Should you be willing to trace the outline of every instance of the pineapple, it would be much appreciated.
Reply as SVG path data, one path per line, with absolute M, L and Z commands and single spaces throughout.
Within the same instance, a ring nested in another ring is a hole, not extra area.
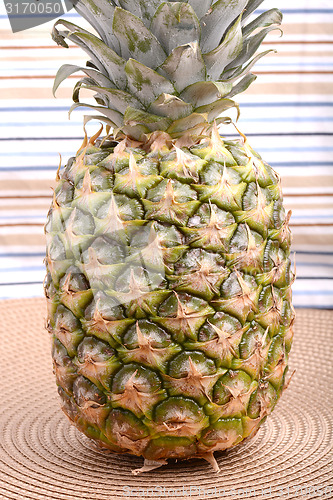
M 254 63 L 268 52 L 255 53 L 266 35 L 280 24 L 282 15 L 277 9 L 268 10 L 249 22 L 248 17 L 263 0 L 191 0 L 176 3 L 157 0 L 79 0 L 75 8 L 94 28 L 96 35 L 67 21 L 57 20 L 52 35 L 57 43 L 67 48 L 66 38 L 84 49 L 89 57 L 86 67 L 63 65 L 56 75 L 54 91 L 67 76 L 79 71 L 85 74 L 74 87 L 72 110 L 86 105 L 98 113 L 84 120 L 99 119 L 102 128 L 89 140 L 87 134 L 78 152 L 57 175 L 57 183 L 46 226 L 47 243 L 45 291 L 48 304 L 48 329 L 51 335 L 54 370 L 64 412 L 81 432 L 112 452 L 143 456 L 146 462 L 140 472 L 165 464 L 168 459 L 204 458 L 219 470 L 213 452 L 227 449 L 254 435 L 276 404 L 286 384 L 287 363 L 293 335 L 294 310 L 291 303 L 291 285 L 294 278 L 289 258 L 290 248 L 289 213 L 285 216 L 279 177 L 250 146 L 245 136 L 238 131 L 236 140 L 225 140 L 219 136 L 218 126 L 231 120 L 222 113 L 238 106 L 232 98 L 244 90 L 257 78 L 250 71 Z M 80 102 L 81 88 L 94 92 L 95 105 Z

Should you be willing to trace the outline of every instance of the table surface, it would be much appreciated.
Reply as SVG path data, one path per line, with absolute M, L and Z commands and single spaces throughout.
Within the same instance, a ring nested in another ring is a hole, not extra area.
M 310 309 L 302 309 L 297 312 L 295 339 L 289 366 L 297 371 L 273 414 L 269 417 L 255 437 L 216 457 L 222 472 L 216 474 L 205 461 L 197 460 L 172 463 L 158 470 L 134 477 L 131 470 L 142 466 L 141 458 L 124 455 L 105 454 L 71 425 L 60 409 L 52 369 L 48 334 L 44 328 L 45 304 L 42 299 L 0 301 L 1 325 L 0 359 L 1 401 L 0 428 L 0 500 L 100 500 L 152 498 L 193 499 L 209 498 L 298 499 L 333 498 L 332 455 L 333 438 L 332 433 L 332 361 L 333 311 Z

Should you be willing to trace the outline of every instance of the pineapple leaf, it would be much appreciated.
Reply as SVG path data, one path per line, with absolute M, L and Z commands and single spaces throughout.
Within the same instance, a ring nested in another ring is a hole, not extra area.
M 147 106 L 151 104 L 152 100 L 157 98 L 160 94 L 164 93 L 173 94 L 175 90 L 171 82 L 152 69 L 144 65 L 133 59 L 129 59 L 125 67 L 128 83 L 128 88 L 141 102 Z
M 79 66 L 67 64 L 64 64 L 59 68 L 55 77 L 52 92 L 53 90 L 53 95 L 55 96 L 57 90 L 63 81 L 67 78 L 74 73 L 79 71 L 83 71 L 84 68 L 83 68 Z
M 151 134 L 151 131 L 147 126 L 140 124 L 136 125 L 125 125 L 121 127 L 118 131 L 121 130 L 122 134 L 125 134 L 125 136 L 129 136 L 133 138 L 135 140 L 141 141 Z M 117 135 L 117 131 L 115 131 L 115 136 Z
M 169 129 L 170 133 L 180 135 L 186 131 L 204 133 L 211 122 L 227 109 L 239 106 L 230 98 L 243 91 L 257 78 L 250 71 L 255 62 L 272 50 L 256 55 L 256 51 L 268 33 L 281 23 L 282 15 L 278 9 L 272 9 L 263 13 L 247 24 L 243 21 L 264 0 L 189 0 L 185 1 L 141 0 L 79 0 L 76 10 L 91 23 L 101 38 L 74 24 L 60 19 L 54 25 L 52 35 L 57 44 L 67 47 L 66 38 L 80 46 L 90 56 L 86 68 L 65 63 L 58 71 L 53 86 L 54 94 L 64 79 L 77 72 L 82 72 L 86 75 L 80 78 L 73 90 L 74 105 L 69 112 L 80 106 L 87 106 L 100 112 L 123 133 L 138 137 L 147 132 Z M 79 103 L 81 88 L 93 91 L 97 106 Z M 62 25 L 63 29 L 59 31 L 57 25 Z
M 126 77 L 124 69 L 125 65 L 125 60 L 118 56 L 118 54 L 104 44 L 103 42 L 93 35 L 89 33 L 87 34 L 84 33 L 79 35 L 76 34 L 76 36 L 83 40 L 93 53 L 97 54 L 99 59 L 107 70 L 107 74 L 115 84 L 118 87 L 122 89 L 126 86 Z
M 59 32 L 54 26 L 51 33 L 52 38 L 57 44 L 58 45 L 65 48 L 70 48 L 65 40 L 65 39 L 69 33 L 67 32 Z
M 247 0 L 218 0 L 201 20 L 202 33 L 201 44 L 202 52 L 204 53 L 212 51 L 214 49 L 219 45 L 223 35 L 229 26 L 242 12 L 246 4 Z
M 160 42 L 167 54 L 171 54 L 172 50 L 181 45 L 192 42 L 194 40 L 200 40 L 200 26 L 199 21 L 193 9 L 190 5 L 183 2 L 173 2 L 175 3 L 164 2 L 158 9 L 153 17 L 150 29 L 152 32 Z
M 114 14 L 113 23 L 113 30 L 120 44 L 122 56 L 126 59 L 132 58 L 146 65 L 148 65 L 154 69 L 162 63 L 165 59 L 166 55 L 161 45 L 155 37 L 146 27 L 140 19 L 124 9 L 117 7 Z
M 243 92 L 244 91 L 256 80 L 257 76 L 252 73 L 248 73 L 246 76 L 235 85 L 233 86 L 231 91 L 226 97 L 230 98 Z
M 232 91 L 232 84 L 228 82 L 212 81 L 203 81 L 201 82 L 197 82 L 191 85 L 184 89 L 180 96 L 183 99 L 197 107 L 210 103 L 225 96 Z
M 86 30 L 71 22 L 61 19 L 59 19 L 54 25 L 52 29 L 51 35 L 53 40 L 59 45 L 63 47 L 68 48 L 68 44 L 65 42 L 65 38 L 70 38 L 71 35 L 76 32 L 89 34 L 89 31 Z M 64 26 L 69 31 L 63 31 L 59 32 L 57 28 L 58 24 Z
M 188 0 L 188 3 L 191 5 L 199 19 L 205 15 L 208 11 L 211 6 L 212 2 L 212 0 Z
M 256 29 L 260 27 L 265 27 L 270 26 L 274 24 L 280 25 L 282 21 L 282 13 L 277 9 L 272 9 L 263 13 L 250 23 L 243 27 L 242 32 L 243 37 L 246 37 Z
M 91 57 L 91 61 L 95 69 L 99 70 L 102 74 L 108 77 L 109 75 L 107 70 L 100 60 L 96 55 L 96 51 L 92 50 L 90 46 L 82 38 L 83 33 L 76 32 L 69 35 L 68 38 L 75 43 L 80 47 Z
M 79 95 L 81 88 L 87 89 L 88 87 L 88 90 L 90 86 L 95 84 L 94 80 L 88 77 L 84 77 L 78 81 L 75 85 L 73 91 L 72 98 L 74 102 L 79 102 Z M 106 105 L 105 101 L 104 103 L 103 101 L 103 105 Z
M 109 76 L 114 83 L 122 89 L 126 84 L 126 77 L 124 70 L 125 61 L 120 57 L 110 48 L 106 45 L 97 37 L 85 30 L 79 27 L 74 24 L 64 20 L 59 20 L 54 24 L 52 35 L 59 45 L 65 37 L 75 42 L 79 46 L 90 56 L 95 67 L 99 69 L 105 76 Z M 66 27 L 69 31 L 63 32 L 59 32 L 56 27 L 59 23 Z
M 187 116 L 193 112 L 193 106 L 174 95 L 163 93 L 153 102 L 149 108 L 149 111 L 157 115 L 165 116 L 170 118 L 174 120 Z
M 106 124 L 111 126 L 111 127 L 115 128 L 117 127 L 115 123 L 114 123 L 109 119 L 103 116 L 99 115 L 84 115 L 84 127 L 89 121 L 96 120 L 100 122 L 106 123 Z
M 233 123 L 232 119 L 229 117 L 219 117 L 214 120 L 214 124 L 216 123 L 217 127 L 218 126 L 221 124 L 228 124 L 228 125 Z
M 205 66 L 198 42 L 193 42 L 189 44 L 180 46 L 173 50 L 169 57 L 164 62 L 160 67 L 159 71 L 172 81 L 177 91 L 180 92 L 186 87 L 200 80 L 205 80 L 206 74 Z
M 195 112 L 188 116 L 184 118 L 179 119 L 173 122 L 171 126 L 168 128 L 167 132 L 171 134 L 181 134 L 194 127 L 201 124 L 207 124 L 207 115 Z
M 107 106 L 108 104 L 106 97 L 101 94 L 96 93 L 94 96 L 94 98 L 97 103 L 98 104 L 102 106 Z
M 148 29 L 150 27 L 151 19 L 159 6 L 164 0 L 149 0 L 151 1 L 143 0 L 119 0 L 119 6 L 128 11 L 129 11 L 136 16 L 141 19 Z
M 243 22 L 256 8 L 265 0 L 249 0 L 245 8 L 243 16 Z
M 228 109 L 233 108 L 233 107 L 237 109 L 237 121 L 240 114 L 239 105 L 235 101 L 228 99 L 220 99 L 212 103 L 196 108 L 194 112 L 203 114 L 207 113 L 208 117 L 208 121 L 211 122 L 216 118 L 222 113 Z
M 81 70 L 89 76 L 89 77 L 93 78 L 98 85 L 109 87 L 114 87 L 114 85 L 112 81 L 98 71 L 93 69 L 88 68 L 84 68 Z
M 271 49 L 268 50 L 257 55 L 244 67 L 239 67 L 235 69 L 233 73 L 229 76 L 227 77 L 229 82 L 233 82 L 246 75 L 257 61 L 266 55 L 271 52 L 276 52 L 275 50 Z
M 111 30 L 113 16 L 115 8 L 115 4 L 111 1 L 105 0 L 80 0 L 74 4 L 75 10 L 84 18 L 89 22 L 99 35 L 106 45 L 117 51 L 119 48 L 117 41 Z
M 124 125 L 139 125 L 141 124 L 147 127 L 151 131 L 160 130 L 164 130 L 171 124 L 172 120 L 169 118 L 163 117 L 149 113 L 130 107 L 128 107 L 124 115 Z
M 81 71 L 94 80 L 96 84 L 104 86 L 112 87 L 112 83 L 110 79 L 109 79 L 98 71 L 89 68 L 77 66 L 69 64 L 63 64 L 58 70 L 54 81 L 53 90 L 54 97 L 57 90 L 60 85 L 67 77 L 76 72 Z
M 52 37 L 58 44 L 62 45 L 63 38 L 75 32 L 77 32 L 89 34 L 90 32 L 79 26 L 75 24 L 63 19 L 59 19 L 54 25 L 51 34 Z M 61 25 L 67 28 L 68 32 L 59 33 L 56 27 L 59 25 Z M 60 35 L 59 42 L 53 37 L 57 37 L 58 33 Z M 68 48 L 67 44 L 62 46 Z
M 263 29 L 259 32 L 255 34 L 255 35 L 244 40 L 242 50 L 238 56 L 238 57 L 233 60 L 225 69 L 228 76 L 229 71 L 240 66 L 249 60 L 255 53 L 261 44 L 262 42 L 269 32 L 275 29 L 280 29 L 274 26 L 272 27 L 268 27 Z
M 83 103 L 74 103 L 69 110 L 68 114 L 70 118 L 70 116 L 73 111 L 74 110 L 80 107 L 90 108 L 95 110 L 101 113 L 107 117 L 115 126 L 119 127 L 122 125 L 123 121 L 123 115 L 117 111 L 112 109 L 107 108 L 102 106 L 96 106 L 91 104 Z
M 241 14 L 236 22 L 231 27 L 226 34 L 221 44 L 215 49 L 207 54 L 203 54 L 203 56 L 207 71 L 207 79 L 216 80 L 223 71 L 226 66 L 238 56 L 242 49 L 242 45 L 243 41 L 241 27 Z
M 100 94 L 106 97 L 108 102 L 112 108 L 121 113 L 124 114 L 128 106 L 135 107 L 139 109 L 143 109 L 141 103 L 132 95 L 124 91 L 118 89 L 106 88 L 94 86 L 86 87 L 86 89 L 97 91 Z

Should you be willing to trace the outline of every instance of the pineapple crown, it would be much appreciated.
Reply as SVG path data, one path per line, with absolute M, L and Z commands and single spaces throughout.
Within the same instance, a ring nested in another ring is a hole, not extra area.
M 213 122 L 218 124 L 231 119 L 219 116 L 228 109 L 234 107 L 239 111 L 237 103 L 231 98 L 245 90 L 257 77 L 250 71 L 257 60 L 273 50 L 255 53 L 267 34 L 281 24 L 283 14 L 277 9 L 268 10 L 249 22 L 248 17 L 264 0 L 191 0 L 179 2 L 156 0 L 78 0 L 75 4 L 76 11 L 89 22 L 97 34 L 93 34 L 66 20 L 57 20 L 51 35 L 58 45 L 67 47 L 66 38 L 82 48 L 90 56 L 85 68 L 65 63 L 58 71 L 54 83 L 54 93 L 63 80 L 75 72 L 82 72 L 86 75 L 76 83 L 73 92 L 73 104 L 69 111 L 79 107 L 88 107 L 100 113 L 87 119 L 95 118 L 105 123 L 117 135 L 145 142 L 149 141 L 153 134 L 164 132 L 165 136 L 175 139 L 187 137 L 188 142 L 195 142 L 210 128 Z M 96 105 L 79 102 L 81 88 L 93 91 Z

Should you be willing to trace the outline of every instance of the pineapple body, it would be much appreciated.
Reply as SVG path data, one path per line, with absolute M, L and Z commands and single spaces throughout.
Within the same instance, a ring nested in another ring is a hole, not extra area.
M 156 462 L 170 458 L 211 457 L 213 452 L 226 449 L 253 435 L 274 407 L 284 388 L 294 315 L 291 303 L 290 235 L 277 174 L 253 151 L 244 136 L 235 141 L 221 139 L 213 126 L 212 133 L 190 147 L 163 146 L 144 149 L 123 141 L 91 141 L 70 160 L 59 176 L 46 226 L 47 246 L 45 291 L 48 303 L 48 328 L 51 334 L 54 369 L 64 412 L 81 431 L 114 452 L 134 454 Z

